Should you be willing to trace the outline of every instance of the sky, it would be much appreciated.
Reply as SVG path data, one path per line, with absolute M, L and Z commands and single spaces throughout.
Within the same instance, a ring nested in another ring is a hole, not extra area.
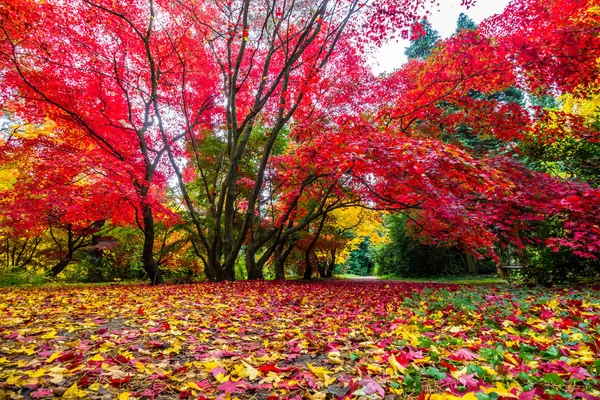
M 434 10 L 428 18 L 433 28 L 437 30 L 443 38 L 447 38 L 453 34 L 456 28 L 456 22 L 460 13 L 463 12 L 468 15 L 471 19 L 477 23 L 492 15 L 502 12 L 509 2 L 509 0 L 478 0 L 475 6 L 467 9 L 461 5 L 461 0 L 439 0 L 439 12 Z M 384 45 L 376 52 L 372 61 L 373 70 L 375 73 L 390 72 L 401 66 L 407 59 L 404 54 L 404 50 L 409 44 L 409 40 L 398 40 L 388 44 Z

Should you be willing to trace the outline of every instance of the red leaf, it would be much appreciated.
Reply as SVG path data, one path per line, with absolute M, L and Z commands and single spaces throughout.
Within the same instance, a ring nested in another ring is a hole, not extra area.
M 130 376 L 128 375 L 127 377 L 120 379 L 116 379 L 110 378 L 110 382 L 112 386 L 118 388 L 130 381 Z
M 266 374 L 269 372 L 274 372 L 278 373 L 282 371 L 280 368 L 279 368 L 274 364 L 269 364 L 265 365 L 258 367 L 258 371 L 259 370 L 265 374 Z
M 461 349 L 459 350 L 454 352 L 450 354 L 449 358 L 456 361 L 469 361 L 476 358 L 480 357 L 476 354 L 467 349 Z
M 217 390 L 223 391 L 227 393 L 231 393 L 243 391 L 245 387 L 245 384 L 240 384 L 240 382 L 237 382 L 228 381 L 221 383 L 217 388 Z

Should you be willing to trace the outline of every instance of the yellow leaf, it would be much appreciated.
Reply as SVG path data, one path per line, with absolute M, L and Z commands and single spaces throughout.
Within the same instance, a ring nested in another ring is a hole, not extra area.
M 201 389 L 195 382 L 191 382 L 191 381 L 186 383 L 189 388 L 196 390 L 201 390 Z
M 426 396 L 427 399 L 430 400 L 452 400 L 461 399 L 461 398 L 451 394 L 447 393 L 443 393 L 439 394 L 431 394 Z
M 269 372 L 268 372 L 267 376 L 260 381 L 259 384 L 268 383 L 273 383 L 275 388 L 276 386 L 280 381 L 281 383 L 281 378 L 275 373 L 271 371 Z
M 103 345 L 99 348 L 100 353 L 105 353 L 110 351 L 111 349 L 116 347 L 115 343 L 108 341 L 107 341 L 103 343 Z
M 494 392 L 495 393 L 502 397 L 514 398 L 518 397 L 513 394 L 506 388 L 500 383 L 496 383 L 496 387 L 486 388 L 482 388 L 483 392 L 487 394 Z
M 37 370 L 32 372 L 29 372 L 29 376 L 33 378 L 36 378 L 41 377 L 47 373 L 47 372 L 45 369 L 41 368 Z
M 466 374 L 467 374 L 467 367 L 465 367 L 459 370 L 453 371 L 452 370 L 451 374 L 455 379 L 459 379 L 462 376 Z
M 396 359 L 395 356 L 391 355 L 390 356 L 388 359 L 389 362 L 394 371 L 404 374 L 406 368 L 401 365 Z
M 42 339 L 52 339 L 56 337 L 57 332 L 54 330 L 51 331 L 45 334 L 40 337 Z
M 372 364 L 367 364 L 367 370 L 371 372 L 378 373 L 382 371 L 382 368 L 379 366 Z
M 219 366 L 219 363 L 213 360 L 209 360 L 211 361 L 205 361 L 203 364 L 206 371 L 209 372 L 213 370 L 215 368 Z
M 103 361 L 105 360 L 102 356 L 101 354 L 97 354 L 95 355 L 88 360 L 92 361 Z
M 51 377 L 50 382 L 56 385 L 57 385 L 63 382 L 64 380 L 64 378 L 62 374 L 58 373 L 51 373 L 50 375 Z
M 389 389 L 391 393 L 398 395 L 404 394 L 403 393 L 403 389 L 401 388 L 396 388 L 390 387 Z
M 309 366 L 310 371 L 322 380 L 325 380 L 325 376 L 331 374 L 331 371 L 328 370 L 324 367 L 316 367 L 309 363 L 307 363 L 308 368 Z
M 130 397 L 131 392 L 124 392 L 120 394 L 118 398 L 120 400 L 128 400 Z
M 79 389 L 76 382 L 66 391 L 65 391 L 62 397 L 63 398 L 82 398 L 87 396 L 86 392 Z
M 88 390 L 97 391 L 98 391 L 100 387 L 100 383 L 98 382 L 96 382 L 94 383 L 88 387 Z
M 579 332 L 575 332 L 571 334 L 569 338 L 571 342 L 572 341 L 579 342 L 583 338 L 583 334 Z
M 335 377 L 333 377 L 325 376 L 324 384 L 326 388 L 335 382 L 337 378 Z
M 10 375 L 7 379 L 5 383 L 8 385 L 18 385 L 18 383 L 23 379 L 19 376 Z
M 430 361 L 430 357 L 424 357 L 426 358 L 419 359 L 412 361 L 416 364 L 425 364 L 429 362 Z
M 118 354 L 128 359 L 129 360 L 133 360 L 134 358 L 134 357 L 130 351 L 126 351 Z
M 181 350 L 181 345 L 178 341 L 176 339 L 172 346 L 162 352 L 167 355 L 170 354 L 179 354 Z
M 508 353 L 506 353 L 505 355 L 504 353 L 504 358 L 509 362 L 514 365 L 517 366 L 519 365 L 518 361 L 516 360 L 512 354 Z
M 340 353 L 336 351 L 334 352 L 332 352 L 328 353 L 327 358 L 328 356 L 328 360 L 334 364 L 340 365 L 344 363 L 343 362 L 339 357 L 340 357 Z
M 335 382 L 336 378 L 328 376 L 333 373 L 324 367 L 316 367 L 309 363 L 307 363 L 307 365 L 313 374 L 314 374 L 320 379 L 324 382 L 325 386 L 328 386 L 334 382 Z
M 60 351 L 56 351 L 58 352 L 54 352 L 46 361 L 46 363 L 50 363 L 51 362 L 60 356 L 63 353 Z
M 145 372 L 145 367 L 140 361 L 136 362 L 135 366 L 140 374 Z
M 254 380 L 261 375 L 260 371 L 256 369 L 249 364 L 244 361 L 241 362 L 245 365 L 244 372 L 245 377 L 247 377 L 251 380 Z

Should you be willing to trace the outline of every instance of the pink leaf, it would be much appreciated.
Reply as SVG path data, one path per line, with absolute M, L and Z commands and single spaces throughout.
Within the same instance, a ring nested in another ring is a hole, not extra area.
M 473 378 L 475 374 L 466 374 L 468 375 L 463 375 L 458 379 L 460 383 L 469 389 L 474 389 L 478 387 L 478 380 L 477 380 Z
M 220 367 L 215 367 L 212 371 L 211 369 L 211 373 L 216 379 L 219 374 L 226 375 L 227 373 L 227 371 L 223 368 L 219 366 Z
M 364 392 L 367 396 L 368 395 L 376 393 L 382 396 L 382 397 L 385 396 L 385 392 L 383 388 L 374 380 L 370 377 L 367 376 L 360 381 L 360 385 L 364 388 Z
M 244 383 L 229 381 L 228 381 L 221 383 L 217 388 L 217 390 L 223 391 L 227 393 L 231 393 L 243 391 L 246 387 Z
M 582 367 L 566 367 L 568 368 L 564 368 L 572 375 L 570 377 L 574 379 L 583 380 L 588 379 L 586 378 L 592 377 L 591 376 L 587 370 Z
M 36 398 L 50 397 L 54 394 L 53 393 L 52 389 L 44 388 L 40 388 L 38 389 L 32 393 L 31 392 L 31 397 Z
M 536 390 L 535 389 L 525 392 L 523 392 L 519 395 L 518 400 L 533 400 L 536 396 Z
M 479 358 L 479 356 L 471 351 L 467 349 L 460 349 L 460 350 L 453 352 L 449 357 L 450 359 L 458 361 L 469 361 L 476 358 Z

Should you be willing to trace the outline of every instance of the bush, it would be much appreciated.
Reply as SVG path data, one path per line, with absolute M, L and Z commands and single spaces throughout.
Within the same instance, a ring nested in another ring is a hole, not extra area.
M 41 273 L 33 269 L 17 268 L 7 271 L 5 270 L 0 272 L 0 286 L 8 286 L 31 285 L 39 285 L 47 283 L 50 279 L 43 272 Z
M 337 267 L 335 272 L 364 276 L 372 275 L 375 266 L 373 252 L 369 237 L 365 237 L 357 249 L 353 250 L 349 255 L 346 261 L 343 265 Z
M 573 254 L 569 249 L 563 248 L 555 252 L 548 248 L 535 248 L 531 247 L 526 250 L 525 257 L 526 268 L 521 270 L 521 274 L 526 282 L 535 283 L 546 285 L 573 283 L 591 283 L 600 282 L 600 261 L 592 259 L 583 259 Z
M 400 213 L 386 217 L 386 225 L 388 229 L 390 241 L 379 249 L 376 253 L 374 259 L 377 266 L 376 271 L 377 275 L 393 275 L 401 277 L 412 277 L 449 276 L 469 273 L 467 269 L 467 256 L 456 247 L 449 247 L 426 245 L 416 238 L 412 237 L 406 226 L 406 217 Z M 489 260 L 476 262 L 477 273 L 487 273 L 496 271 L 494 264 Z

